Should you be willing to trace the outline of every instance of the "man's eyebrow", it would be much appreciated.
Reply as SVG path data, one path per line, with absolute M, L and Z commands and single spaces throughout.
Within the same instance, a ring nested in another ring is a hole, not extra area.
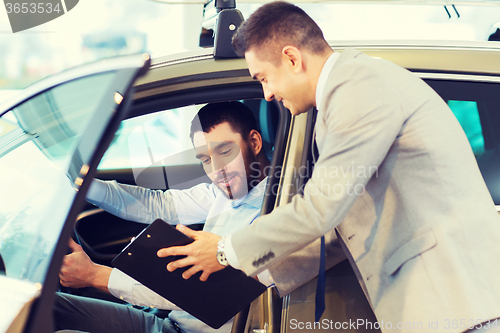
M 203 154 L 196 154 L 195 158 L 196 156 L 196 158 L 201 160 L 203 157 L 207 157 L 209 155 Z
M 212 150 L 216 150 L 221 149 L 229 145 L 231 145 L 235 143 L 232 141 L 225 141 L 216 145 Z M 199 153 L 198 155 L 197 153 L 195 157 L 198 159 L 200 159 L 203 157 L 208 157 L 208 155 L 204 153 Z
M 225 147 L 226 146 L 234 144 L 234 142 L 232 141 L 225 141 L 220 143 L 212 149 L 217 150 Z

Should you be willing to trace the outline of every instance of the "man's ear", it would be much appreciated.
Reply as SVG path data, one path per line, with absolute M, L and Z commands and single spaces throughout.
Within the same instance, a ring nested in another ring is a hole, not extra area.
M 254 156 L 256 156 L 261 152 L 263 143 L 262 137 L 260 133 L 256 130 L 255 129 L 251 130 L 248 136 L 248 141 L 247 141 L 252 152 L 253 152 Z
M 294 73 L 299 73 L 302 69 L 303 63 L 303 59 L 302 54 L 298 48 L 294 46 L 288 45 L 282 49 L 282 59 L 286 65 L 287 65 L 291 68 Z

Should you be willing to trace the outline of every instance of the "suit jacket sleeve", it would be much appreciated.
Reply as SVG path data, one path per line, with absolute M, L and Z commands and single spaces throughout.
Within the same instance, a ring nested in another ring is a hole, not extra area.
M 401 129 L 405 119 L 402 108 L 395 97 L 396 93 L 384 74 L 384 62 L 365 56 L 360 60 L 349 60 L 332 69 L 325 91 L 325 95 L 319 110 L 316 127 L 323 127 L 323 134 L 318 140 L 320 155 L 311 178 L 306 184 L 303 195 L 295 195 L 289 204 L 279 207 L 269 214 L 259 218 L 251 225 L 240 230 L 233 235 L 231 241 L 242 269 L 249 275 L 253 275 L 274 264 L 338 226 L 344 218 L 357 198 L 356 193 L 364 190 L 370 178 L 377 176 L 377 168 L 382 162 Z M 376 66 L 372 65 L 374 61 L 380 61 Z
M 281 261 L 269 268 L 272 278 L 279 294 L 282 297 L 305 284 L 317 276 L 319 271 L 320 251 L 320 239 L 318 239 L 304 248 L 291 254 Z M 326 270 L 346 259 L 345 254 L 341 247 L 334 229 L 325 235 L 325 252 L 326 256 L 325 266 Z

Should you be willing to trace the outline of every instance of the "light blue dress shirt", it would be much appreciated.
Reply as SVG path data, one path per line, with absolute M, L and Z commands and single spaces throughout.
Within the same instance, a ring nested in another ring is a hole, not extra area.
M 250 224 L 259 216 L 265 192 L 267 181 L 267 177 L 257 185 L 243 198 L 235 200 L 228 199 L 222 190 L 213 184 L 200 184 L 186 190 L 152 190 L 135 186 L 120 184 L 115 181 L 106 181 L 94 180 L 87 195 L 87 201 L 111 213 L 124 219 L 148 224 L 159 218 L 171 224 L 184 224 L 205 223 L 203 230 L 222 236 L 228 236 L 243 227 Z M 177 323 L 182 330 L 187 333 L 196 332 L 230 332 L 233 319 L 217 330 L 213 329 L 130 277 L 117 269 L 113 269 L 108 282 L 108 289 L 114 296 L 133 304 L 157 308 L 174 310 L 169 314 L 169 319 Z M 259 280 L 269 286 L 273 283 L 268 271 L 259 276 Z

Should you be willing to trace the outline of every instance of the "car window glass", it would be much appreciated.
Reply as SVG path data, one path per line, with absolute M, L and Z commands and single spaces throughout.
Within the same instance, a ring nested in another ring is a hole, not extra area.
M 199 104 L 144 115 L 123 121 L 115 136 L 114 140 L 103 157 L 98 168 L 107 178 L 123 182 L 120 177 L 126 177 L 128 183 L 151 189 L 188 189 L 201 183 L 210 184 L 219 182 L 221 186 L 230 185 L 236 180 L 246 177 L 238 177 L 246 173 L 238 173 L 241 168 L 234 165 L 242 163 L 243 154 L 249 154 L 247 150 L 241 151 L 234 138 L 234 130 L 225 130 L 215 140 L 211 138 L 206 143 L 202 134 L 197 143 L 196 135 L 191 139 L 190 133 L 192 122 L 199 122 L 196 114 L 206 104 Z M 240 101 L 247 106 L 254 116 L 259 130 L 262 134 L 263 150 L 268 156 L 272 153 L 275 135 L 279 119 L 278 110 L 275 106 L 271 106 L 264 100 L 257 99 Z M 216 171 L 226 167 L 229 171 L 224 175 L 218 175 Z M 242 167 L 248 169 L 250 165 Z M 233 134 L 226 135 L 227 131 Z M 235 178 L 237 172 L 239 176 Z
M 473 151 L 476 156 L 484 153 L 484 139 L 478 110 L 477 106 L 477 102 L 473 101 L 469 101 L 449 100 L 448 103 L 449 106 L 460 123 L 465 132 Z
M 191 121 L 198 110 L 201 106 L 188 106 L 176 109 L 153 113 L 122 121 L 120 128 L 116 133 L 114 140 L 101 160 L 98 169 L 100 170 L 124 168 L 144 168 L 161 161 L 167 165 L 175 165 L 181 162 L 165 158 L 188 149 L 193 148 L 189 138 L 189 129 Z
M 135 184 L 142 187 L 157 189 L 188 189 L 198 184 L 211 182 L 206 173 L 207 163 L 203 164 L 203 160 L 199 155 L 201 151 L 216 150 L 217 143 L 212 143 L 210 147 L 204 146 L 195 148 L 190 136 L 191 123 L 199 110 L 204 104 L 178 108 L 145 115 L 123 121 L 120 128 L 117 132 L 114 140 L 100 162 L 99 170 L 114 169 L 131 169 L 133 174 Z M 213 164 L 208 165 L 212 168 Z
M 114 76 L 112 72 L 78 79 L 48 90 L 26 101 L 0 117 L 0 183 L 2 187 L 0 194 L 0 254 L 4 262 L 7 276 L 34 282 L 43 282 L 50 261 L 51 255 L 76 193 L 69 170 L 75 168 L 78 139 L 84 131 Z
M 500 132 L 498 129 L 500 126 L 500 98 L 500 83 L 488 82 L 486 77 L 484 81 L 450 80 L 428 79 L 426 81 L 448 104 L 464 130 L 475 156 L 482 175 L 496 205 L 500 205 L 500 160 Z
M 101 160 L 98 170 L 144 168 L 161 161 L 166 166 L 180 165 L 191 162 L 176 158 L 165 158 L 193 148 L 189 135 L 189 128 L 195 115 L 204 104 L 199 104 L 148 114 L 122 121 L 120 128 L 116 133 L 113 141 Z M 252 110 L 257 121 L 263 140 L 264 148 L 268 157 L 272 157 L 273 148 L 279 116 L 276 106 L 264 100 L 255 99 L 241 101 Z

